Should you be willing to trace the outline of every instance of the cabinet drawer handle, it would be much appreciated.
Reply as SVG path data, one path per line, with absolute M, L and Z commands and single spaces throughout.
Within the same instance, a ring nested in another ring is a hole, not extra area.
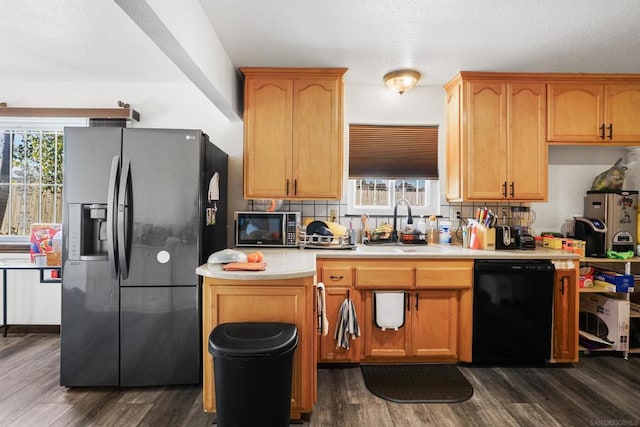
M 603 123 L 600 128 L 600 139 L 604 140 L 605 138 L 605 124 Z
M 332 281 L 339 281 L 343 279 L 345 277 L 342 275 L 331 275 L 330 278 Z
M 613 128 L 613 124 L 611 123 L 608 128 L 607 128 L 609 132 L 608 137 L 609 140 L 612 140 Z

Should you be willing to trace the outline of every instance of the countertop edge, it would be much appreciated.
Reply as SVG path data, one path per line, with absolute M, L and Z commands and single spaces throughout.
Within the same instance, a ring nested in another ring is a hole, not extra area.
M 358 248 L 349 250 L 337 249 L 272 249 L 268 248 L 260 249 L 265 255 L 266 271 L 226 271 L 218 264 L 204 264 L 196 268 L 196 274 L 205 277 L 232 280 L 273 280 L 302 278 L 316 275 L 316 259 L 335 259 L 346 258 L 373 259 L 419 259 L 423 260 L 436 259 L 508 259 L 519 260 L 535 259 L 568 260 L 579 261 L 580 257 L 576 254 L 545 248 L 536 248 L 536 250 L 504 250 L 488 251 L 468 249 L 458 246 L 432 245 L 428 251 L 410 246 L 368 247 L 358 246 Z M 237 248 L 247 253 L 252 252 L 254 248 Z

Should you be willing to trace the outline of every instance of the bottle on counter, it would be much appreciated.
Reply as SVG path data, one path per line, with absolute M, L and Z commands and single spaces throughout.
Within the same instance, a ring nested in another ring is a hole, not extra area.
M 427 234 L 428 244 L 437 244 L 438 242 L 437 217 L 436 219 L 435 215 L 431 215 L 429 219 L 429 224 Z
M 421 215 L 417 226 L 418 232 L 418 239 L 423 241 L 428 239 L 427 238 L 427 224 L 425 218 Z

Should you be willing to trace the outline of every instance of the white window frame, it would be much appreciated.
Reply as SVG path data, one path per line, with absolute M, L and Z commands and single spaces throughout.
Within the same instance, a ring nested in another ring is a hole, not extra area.
M 7 130 L 42 131 L 54 131 L 58 132 L 63 131 L 65 127 L 75 126 L 76 127 L 85 127 L 89 125 L 89 118 L 61 118 L 49 117 L 51 118 L 39 117 L 34 118 L 26 117 L 0 117 L 0 132 Z M 30 243 L 30 236 L 6 235 L 0 235 L 0 243 Z
M 392 199 L 396 196 L 394 191 L 390 191 L 389 202 L 387 206 L 367 206 L 361 207 L 355 205 L 356 189 L 356 183 L 357 179 L 348 179 L 347 190 L 347 215 L 360 215 L 365 214 L 376 216 L 392 216 L 396 201 Z M 426 180 L 425 187 L 429 197 L 427 205 L 423 206 L 411 206 L 412 216 L 421 216 L 440 215 L 440 195 L 439 180 Z M 389 188 L 395 188 L 395 180 L 371 177 L 370 179 L 378 179 L 386 180 Z M 405 213 L 406 207 L 401 207 L 398 209 L 405 209 L 401 211 Z

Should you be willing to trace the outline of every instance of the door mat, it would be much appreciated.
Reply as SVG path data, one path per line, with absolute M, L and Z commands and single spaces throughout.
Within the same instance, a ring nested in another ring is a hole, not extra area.
M 455 365 L 439 364 L 374 364 L 361 365 L 361 369 L 366 386 L 371 393 L 383 399 L 398 403 L 446 403 L 461 402 L 469 399 L 473 394 L 473 388 Z

